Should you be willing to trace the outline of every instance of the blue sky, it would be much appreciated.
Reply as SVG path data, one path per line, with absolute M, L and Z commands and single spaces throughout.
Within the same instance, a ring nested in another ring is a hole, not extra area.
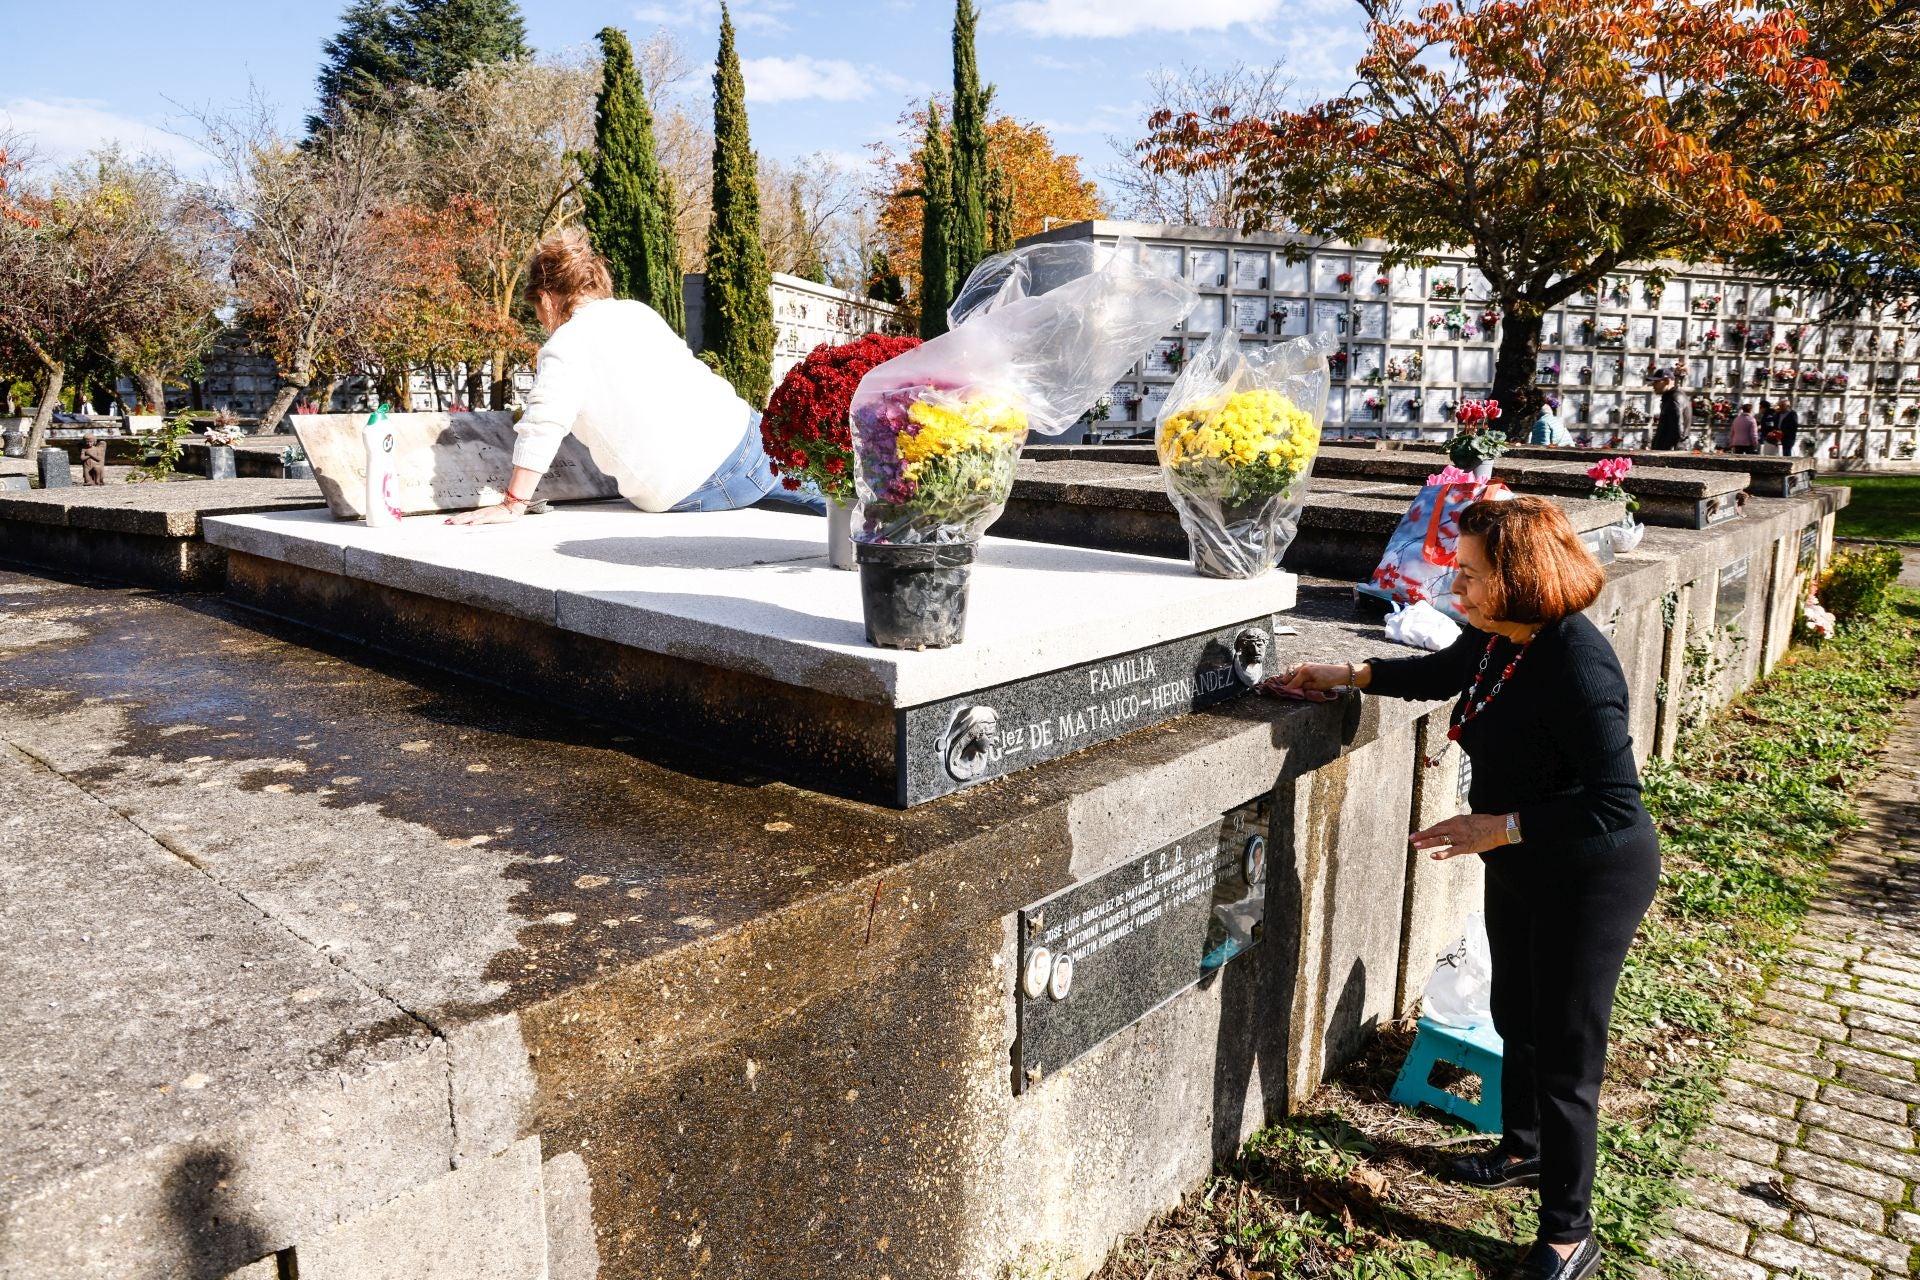
M 294 125 L 309 107 L 322 42 L 335 30 L 341 0 L 183 0 L 78 0 L 64 5 L 20 5 L 9 18 L 9 57 L 0 88 L 0 122 L 37 136 L 42 154 L 61 159 L 113 137 L 132 147 L 184 153 L 186 144 L 166 131 L 181 124 L 178 103 L 222 107 L 242 97 L 251 78 Z M 998 85 L 1000 108 L 1050 126 L 1061 150 L 1081 154 L 1090 174 L 1113 163 L 1108 135 L 1137 136 L 1143 111 L 1144 76 L 1160 65 L 1283 64 L 1304 95 L 1344 88 L 1358 53 L 1361 20 L 1354 0 L 983 0 L 982 75 Z M 856 157 L 870 141 L 893 136 L 898 113 L 950 79 L 951 0 L 736 0 L 732 7 L 746 68 L 755 145 L 764 154 L 786 160 L 823 150 Z M 674 32 L 695 64 L 709 64 L 716 36 L 719 0 L 521 0 L 531 40 L 542 52 L 586 45 L 604 24 L 623 25 L 639 42 L 663 25 Z

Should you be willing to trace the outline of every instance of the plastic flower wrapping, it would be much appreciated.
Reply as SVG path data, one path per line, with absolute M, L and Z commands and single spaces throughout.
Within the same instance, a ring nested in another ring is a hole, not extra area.
M 1337 341 L 1325 333 L 1244 352 L 1230 329 L 1211 336 L 1193 356 L 1171 390 L 1158 422 L 1157 446 L 1167 489 L 1188 537 L 1192 564 L 1202 575 L 1233 578 L 1255 577 L 1273 569 L 1295 537 L 1313 461 L 1317 453 L 1330 385 L 1328 357 Z
M 948 312 L 950 331 L 867 372 L 854 395 L 850 412 L 858 500 L 854 537 L 864 543 L 949 544 L 976 541 L 999 515 L 1010 493 L 1020 450 L 1029 431 L 1055 436 L 1075 423 L 1163 336 L 1190 312 L 1198 296 L 1180 280 L 1150 265 L 1137 242 L 1123 240 L 1111 247 L 1084 242 L 1033 245 L 985 260 L 971 275 Z

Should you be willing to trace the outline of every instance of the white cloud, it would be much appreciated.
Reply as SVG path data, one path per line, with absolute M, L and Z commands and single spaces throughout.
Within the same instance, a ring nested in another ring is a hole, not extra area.
M 996 9 L 994 16 L 1029 34 L 1046 37 L 1122 37 L 1144 32 L 1222 31 L 1239 24 L 1264 22 L 1277 18 L 1285 0 L 1010 0 Z
M 54 167 L 115 142 L 132 155 L 152 153 L 192 168 L 208 159 L 193 143 L 152 123 L 114 112 L 102 100 L 70 98 L 42 99 L 15 97 L 0 103 L 0 131 L 9 131 L 21 136 L 28 149 L 45 167 Z
M 765 57 L 742 59 L 748 102 L 770 103 L 809 100 L 836 102 L 857 101 L 870 95 L 874 88 L 873 77 L 848 61 L 798 55 L 789 57 Z
M 643 4 L 632 10 L 632 17 L 637 23 L 673 26 L 707 26 L 717 31 L 720 11 L 718 0 L 676 0 L 670 3 Z M 736 29 L 744 31 L 784 31 L 788 28 L 780 15 L 792 9 L 791 0 L 736 0 L 728 6 Z

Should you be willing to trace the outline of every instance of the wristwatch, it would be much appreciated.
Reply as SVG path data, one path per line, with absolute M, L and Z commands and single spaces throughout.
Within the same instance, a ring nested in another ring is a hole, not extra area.
M 1505 818 L 1505 827 L 1506 843 L 1510 845 L 1522 842 L 1522 836 L 1517 813 L 1508 813 Z

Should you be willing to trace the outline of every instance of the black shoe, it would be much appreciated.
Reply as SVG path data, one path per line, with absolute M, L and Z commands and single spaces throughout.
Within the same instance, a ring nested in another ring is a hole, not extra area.
M 1598 1272 L 1601 1259 L 1601 1250 L 1593 1238 L 1589 1237 L 1570 1255 L 1564 1259 L 1545 1241 L 1536 1241 L 1524 1257 L 1509 1274 L 1510 1280 L 1588 1280 Z
M 1490 1189 L 1539 1185 L 1540 1163 L 1538 1157 L 1515 1160 L 1500 1146 L 1491 1150 L 1454 1159 L 1445 1166 L 1444 1175 L 1448 1180 L 1470 1184 Z

